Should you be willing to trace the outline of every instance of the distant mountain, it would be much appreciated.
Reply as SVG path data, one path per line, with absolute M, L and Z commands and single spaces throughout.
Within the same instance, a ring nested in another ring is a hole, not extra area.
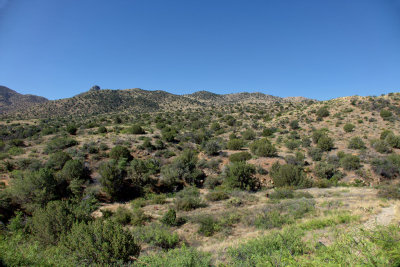
M 132 89 L 116 90 L 104 89 L 92 90 L 82 93 L 70 98 L 44 102 L 41 105 L 29 106 L 25 108 L 11 111 L 9 115 L 17 115 L 20 117 L 34 117 L 38 118 L 49 117 L 61 117 L 69 115 L 80 116 L 93 115 L 111 113 L 120 113 L 153 112 L 167 110 L 176 110 L 195 109 L 205 107 L 212 105 L 221 105 L 237 103 L 254 103 L 261 102 L 265 103 L 278 102 L 295 102 L 304 101 L 296 98 L 292 99 L 286 99 L 261 93 L 241 93 L 221 95 L 205 91 L 201 91 L 186 95 L 177 95 L 162 91 L 149 91 L 137 88 Z
M 4 86 L 0 86 L 0 114 L 2 113 L 19 110 L 20 109 L 25 109 L 33 105 L 41 103 L 45 103 L 49 100 L 45 98 L 40 96 L 32 95 L 29 94 L 25 95 L 19 93 Z

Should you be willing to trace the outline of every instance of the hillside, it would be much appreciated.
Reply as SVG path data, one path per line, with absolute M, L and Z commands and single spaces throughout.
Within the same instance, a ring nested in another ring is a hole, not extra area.
M 4 86 L 0 86 L 0 114 L 7 112 L 15 111 L 18 110 L 25 109 L 33 105 L 40 103 L 44 103 L 48 101 L 46 98 L 34 95 L 27 94 L 27 95 L 20 94 L 15 91 L 8 88 Z
M 312 101 L 305 98 L 282 98 L 260 93 L 240 93 L 220 95 L 205 91 L 201 91 L 187 95 L 177 95 L 162 91 L 151 91 L 135 88 L 136 89 L 114 90 L 107 89 L 103 90 L 90 90 L 70 98 L 51 101 L 34 106 L 19 107 L 18 110 L 13 109 L 7 114 L 12 117 L 29 118 L 64 117 L 65 116 L 80 116 L 95 115 L 113 113 L 121 113 L 132 114 L 136 112 L 148 112 L 196 109 L 213 105 L 218 105 L 222 106 L 230 104 L 261 103 L 292 103 L 308 101 Z

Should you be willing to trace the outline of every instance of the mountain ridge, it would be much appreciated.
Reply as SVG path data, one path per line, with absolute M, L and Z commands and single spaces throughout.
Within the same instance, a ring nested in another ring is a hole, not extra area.
M 141 112 L 152 112 L 175 109 L 186 109 L 190 108 L 195 109 L 212 105 L 223 105 L 239 103 L 253 103 L 262 102 L 266 103 L 316 101 L 316 100 L 298 97 L 284 98 L 258 92 L 251 93 L 247 92 L 224 94 L 218 94 L 207 91 L 199 91 L 191 94 L 179 95 L 160 90 L 151 91 L 138 88 L 130 89 L 111 89 L 91 90 L 81 93 L 69 98 L 42 101 L 38 103 L 34 103 L 16 108 L 3 110 L 7 115 L 28 118 L 59 117 L 71 115 L 75 115 L 79 116 L 105 114 L 116 112 L 124 112 L 128 113 Z
M 3 113 L 13 111 L 17 109 L 23 109 L 29 106 L 42 103 L 49 101 L 48 99 L 43 97 L 30 94 L 21 94 L 5 86 L 0 86 L 0 114 Z

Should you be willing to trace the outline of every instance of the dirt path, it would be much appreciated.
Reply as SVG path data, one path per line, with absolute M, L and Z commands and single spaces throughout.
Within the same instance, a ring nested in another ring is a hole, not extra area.
M 366 222 L 365 221 L 364 226 L 368 229 L 370 229 L 377 225 L 384 225 L 382 226 L 389 225 L 395 218 L 396 208 L 396 204 L 393 204 L 388 207 L 384 208 L 382 208 L 381 212 L 375 215 Z

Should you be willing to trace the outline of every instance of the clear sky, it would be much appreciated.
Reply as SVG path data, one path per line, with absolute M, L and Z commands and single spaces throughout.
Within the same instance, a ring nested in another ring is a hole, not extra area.
M 181 94 L 202 90 L 218 93 L 249 92 L 260 92 L 280 96 L 304 96 L 319 99 L 325 99 L 350 95 L 376 95 L 400 90 L 400 0 L 195 0 L 4 0 L 0 0 L 0 84 L 25 94 L 29 93 L 44 96 L 50 99 L 69 97 L 87 90 L 97 83 L 101 88 L 122 89 L 137 87 L 150 90 L 164 90 L 172 93 Z

